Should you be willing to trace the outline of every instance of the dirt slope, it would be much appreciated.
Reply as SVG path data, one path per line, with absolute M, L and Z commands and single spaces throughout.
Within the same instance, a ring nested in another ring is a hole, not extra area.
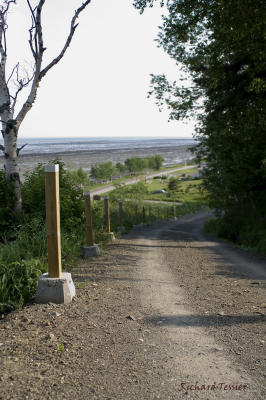
M 230 246 L 204 237 L 201 232 L 204 212 L 144 229 L 138 229 L 109 245 L 103 255 L 83 263 L 73 271 L 78 294 L 74 302 L 69 305 L 45 305 L 29 304 L 21 310 L 12 313 L 0 321 L 0 399 L 41 399 L 124 399 L 237 399 L 262 400 L 266 398 L 263 383 L 265 379 L 264 349 L 265 343 L 265 259 L 260 259 Z

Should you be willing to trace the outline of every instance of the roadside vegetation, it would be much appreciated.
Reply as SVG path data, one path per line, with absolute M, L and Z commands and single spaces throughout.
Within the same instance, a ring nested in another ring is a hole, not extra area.
M 156 41 L 170 57 L 175 60 L 178 70 L 183 72 L 182 80 L 170 82 L 164 74 L 152 76 L 149 96 L 153 96 L 160 110 L 165 106 L 169 111 L 169 119 L 176 120 L 197 118 L 195 155 L 205 162 L 204 172 L 204 183 L 210 208 L 215 209 L 216 219 L 207 224 L 206 230 L 246 248 L 251 248 L 266 255 L 266 121 L 265 117 L 266 99 L 265 93 L 266 89 L 265 73 L 266 57 L 266 44 L 265 27 L 266 13 L 265 0 L 229 0 L 225 1 L 215 0 L 189 0 L 183 1 L 173 0 L 161 3 L 164 14 Z M 155 0 L 134 0 L 134 6 L 142 12 L 160 1 Z
M 47 271 L 47 246 L 45 226 L 45 182 L 44 165 L 39 164 L 33 171 L 27 174 L 22 185 L 23 211 L 21 215 L 13 213 L 13 200 L 12 189 L 6 180 L 4 172 L 0 170 L 0 312 L 7 312 L 21 305 L 32 298 L 35 292 L 38 276 Z M 82 170 L 72 171 L 67 171 L 63 162 L 56 159 L 51 162 L 59 165 L 61 231 L 62 253 L 62 268 L 68 271 L 81 256 L 82 247 L 85 243 L 86 234 L 83 192 L 80 185 L 86 184 L 88 177 Z M 134 224 L 143 222 L 142 200 L 148 198 L 150 190 L 148 183 L 141 182 L 137 184 L 127 186 L 117 185 L 117 189 L 110 193 L 110 214 L 112 231 L 116 233 L 119 225 L 118 206 L 118 200 L 123 198 L 123 225 L 127 232 Z M 104 247 L 109 237 L 105 232 L 105 223 L 103 199 L 92 202 L 93 224 L 95 242 Z M 160 219 L 173 217 L 174 211 L 165 202 L 159 205 L 145 204 L 146 212 L 146 223 L 153 223 L 160 215 Z M 195 209 L 188 201 L 185 206 L 178 209 L 177 214 L 182 214 Z M 136 204 L 138 208 L 137 219 L 135 212 Z M 161 183 L 155 183 L 161 187 Z

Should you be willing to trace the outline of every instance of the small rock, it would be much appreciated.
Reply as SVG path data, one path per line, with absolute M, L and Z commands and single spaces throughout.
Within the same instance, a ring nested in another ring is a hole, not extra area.
M 130 315 L 129 314 L 126 318 L 130 320 L 131 320 L 135 321 L 136 319 L 134 316 Z
M 223 348 L 220 347 L 216 347 L 215 350 L 218 351 L 223 351 Z
M 261 306 L 262 308 L 266 308 L 266 303 L 262 303 Z
M 142 342 L 144 342 L 144 339 L 142 338 L 138 339 Z
M 221 316 L 225 316 L 225 314 L 222 310 L 221 312 L 218 312 L 217 315 Z
M 0 343 L 0 347 L 4 345 L 4 343 Z
M 49 333 L 51 334 L 48 334 L 46 338 L 49 340 L 50 340 L 54 341 L 55 339 L 55 335 L 53 333 Z
M 54 317 L 58 317 L 62 314 L 57 312 L 53 312 L 50 314 Z

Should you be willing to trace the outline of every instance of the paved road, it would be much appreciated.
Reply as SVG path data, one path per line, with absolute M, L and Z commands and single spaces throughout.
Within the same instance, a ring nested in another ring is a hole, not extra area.
M 148 178 L 152 178 L 156 176 L 168 175 L 174 172 L 179 171 L 196 168 L 198 166 L 196 165 L 192 165 L 190 166 L 182 167 L 178 168 L 170 169 L 166 171 L 153 173 L 145 176 Z M 115 186 L 113 185 L 107 185 L 109 186 L 100 187 L 100 188 L 93 189 L 89 192 L 93 195 L 98 195 L 103 194 L 115 189 Z M 136 183 L 141 180 L 140 179 L 134 178 L 132 179 L 130 179 L 124 182 L 123 181 L 124 185 L 127 185 Z

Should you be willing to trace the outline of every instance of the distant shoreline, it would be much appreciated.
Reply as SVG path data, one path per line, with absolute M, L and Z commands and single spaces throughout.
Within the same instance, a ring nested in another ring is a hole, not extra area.
M 77 169 L 80 167 L 88 172 L 93 164 L 111 161 L 114 163 L 120 162 L 124 162 L 125 159 L 131 157 L 147 157 L 152 155 L 159 154 L 163 157 L 167 165 L 175 164 L 184 160 L 192 158 L 189 148 L 193 147 L 193 145 L 179 145 L 181 146 L 166 147 L 144 148 L 109 149 L 83 150 L 49 153 L 43 153 L 21 154 L 19 161 L 22 177 L 26 171 L 31 171 L 40 163 L 46 163 L 53 159 L 58 158 L 64 162 L 67 168 L 73 169 Z M 4 157 L 0 156 L 0 168 L 3 165 Z

